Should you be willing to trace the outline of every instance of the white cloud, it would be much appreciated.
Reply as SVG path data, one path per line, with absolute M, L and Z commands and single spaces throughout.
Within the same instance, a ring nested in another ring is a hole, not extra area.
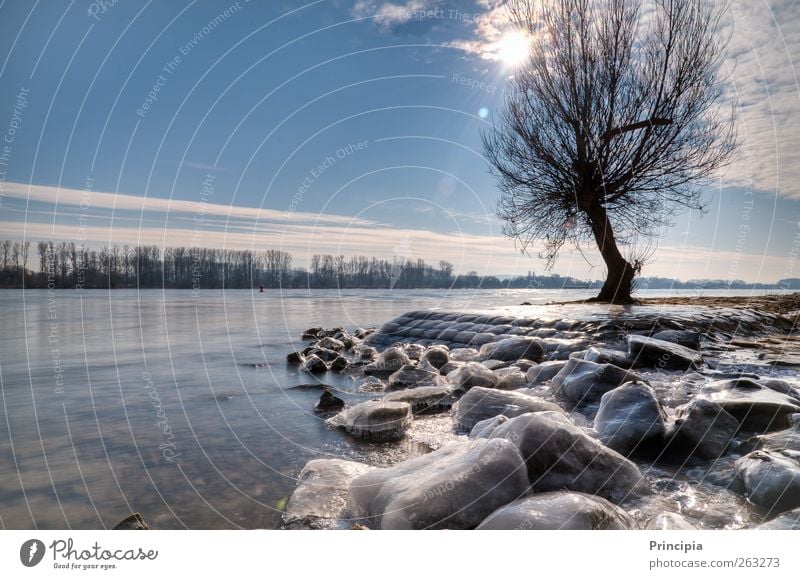
M 382 29 L 388 30 L 398 25 L 404 24 L 414 19 L 422 19 L 427 12 L 435 10 L 441 4 L 441 0 L 408 0 L 404 3 L 397 4 L 390 2 L 377 2 L 373 0 L 357 0 L 352 10 L 353 16 L 357 18 L 373 18 L 377 26 Z

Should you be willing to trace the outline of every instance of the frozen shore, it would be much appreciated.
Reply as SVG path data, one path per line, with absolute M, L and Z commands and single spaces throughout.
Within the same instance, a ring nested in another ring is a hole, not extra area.
M 315 459 L 305 465 L 284 516 L 285 528 L 456 529 L 798 528 L 800 521 L 800 383 L 796 375 L 800 352 L 793 330 L 800 299 L 796 295 L 752 299 L 648 300 L 640 306 L 625 307 L 575 303 L 549 306 L 525 306 L 466 312 L 414 311 L 386 323 L 378 330 L 310 328 L 304 335 L 310 344 L 304 351 L 288 354 L 287 363 L 299 365 L 324 383 L 326 372 L 349 373 L 358 383 L 363 400 L 347 404 L 333 392 L 325 390 L 315 410 L 327 417 L 331 436 L 353 436 L 370 444 L 393 445 L 408 437 L 424 441 L 429 452 L 387 467 L 335 459 Z

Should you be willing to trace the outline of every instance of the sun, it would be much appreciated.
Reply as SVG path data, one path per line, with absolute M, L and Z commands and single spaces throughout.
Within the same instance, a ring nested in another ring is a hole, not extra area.
M 529 40 L 527 35 L 521 31 L 511 31 L 504 34 L 496 44 L 496 53 L 499 60 L 509 67 L 515 67 L 520 65 L 527 59 L 529 52 Z

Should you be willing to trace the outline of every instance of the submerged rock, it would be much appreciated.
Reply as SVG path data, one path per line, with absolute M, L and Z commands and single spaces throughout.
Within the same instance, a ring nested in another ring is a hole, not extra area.
M 787 427 L 789 423 L 788 419 L 791 414 L 800 412 L 800 404 L 790 396 L 772 389 L 763 384 L 750 379 L 737 379 L 720 381 L 709 384 L 701 390 L 698 396 L 715 402 L 740 422 L 740 428 L 749 431 L 762 431 L 782 429 Z
M 680 514 L 671 512 L 662 512 L 649 520 L 645 528 L 648 530 L 695 530 L 699 528 Z
M 800 507 L 800 464 L 797 456 L 790 458 L 777 452 L 755 451 L 736 461 L 735 465 L 736 473 L 743 482 L 750 501 L 766 509 L 773 514 Z
M 476 362 L 468 362 L 447 374 L 446 378 L 448 382 L 456 387 L 466 390 L 475 387 L 495 388 L 500 378 L 490 370 L 481 364 Z
M 504 438 L 515 443 L 525 460 L 532 489 L 536 492 L 554 491 L 563 489 L 591 494 L 596 494 L 618 503 L 629 497 L 649 493 L 649 487 L 636 465 L 618 453 L 608 448 L 571 423 L 563 414 L 556 412 L 537 412 L 518 416 L 497 427 L 490 438 Z
M 739 422 L 719 405 L 709 399 L 697 398 L 686 405 L 677 409 L 677 418 L 673 426 L 670 450 L 679 450 L 687 456 L 692 455 L 708 459 L 715 459 L 723 454 L 733 439 L 739 427 Z
M 678 344 L 653 338 L 637 335 L 630 335 L 628 339 L 629 352 L 630 356 L 637 364 L 661 369 L 680 370 L 687 370 L 697 368 L 702 365 L 702 356 L 696 351 Z
M 422 387 L 439 386 L 444 384 L 444 378 L 436 371 L 430 370 L 410 365 L 405 365 L 394 373 L 389 376 L 388 381 L 389 387 L 397 389 L 402 388 L 415 388 Z
M 348 488 L 353 479 L 372 470 L 370 466 L 361 463 L 337 459 L 316 459 L 307 463 L 300 473 L 297 487 L 290 497 L 283 519 L 284 526 L 291 529 L 327 529 L 336 527 L 345 516 L 348 502 Z
M 550 380 L 554 377 L 564 368 L 567 363 L 566 361 L 548 361 L 540 363 L 529 368 L 527 371 L 526 377 L 529 384 L 538 384 Z
M 555 392 L 572 401 L 580 403 L 590 402 L 598 399 L 605 393 L 628 381 L 644 382 L 643 378 L 636 374 L 610 364 L 600 364 L 576 358 L 570 358 L 562 369 L 550 380 Z
M 595 420 L 594 427 L 603 443 L 624 455 L 628 455 L 636 451 L 646 450 L 654 442 L 662 443 L 666 430 L 666 415 L 658 400 L 654 391 L 649 385 L 639 382 L 629 382 L 603 394 Z
M 366 401 L 343 411 L 327 421 L 332 426 L 343 428 L 351 435 L 375 442 L 395 441 L 403 437 L 411 421 L 411 406 L 405 402 Z
M 513 361 L 524 359 L 540 362 L 544 360 L 545 356 L 545 351 L 539 339 L 522 336 L 503 338 L 495 342 L 492 342 L 482 345 L 480 351 L 481 356 L 487 359 L 493 359 L 503 361 Z
M 472 529 L 497 508 L 518 498 L 528 490 L 528 482 L 523 461 L 515 446 L 508 441 L 480 439 L 453 443 L 429 454 L 404 462 L 389 468 L 374 470 L 355 479 L 350 485 L 350 504 L 354 515 L 368 519 L 366 523 L 370 528 L 393 529 Z
M 320 397 L 320 398 L 314 407 L 314 411 L 320 413 L 338 410 L 342 409 L 345 405 L 344 400 L 332 394 L 329 390 L 325 390 Z
M 448 386 L 424 386 L 405 391 L 394 392 L 386 395 L 383 399 L 386 402 L 405 402 L 411 405 L 412 414 L 435 414 L 448 411 L 455 404 L 452 388 Z
M 475 387 L 465 394 L 456 404 L 455 419 L 457 426 L 462 429 L 468 431 L 481 421 L 503 415 L 509 418 L 532 412 L 548 411 L 561 412 L 563 411 L 555 404 L 536 397 L 512 391 L 502 391 L 480 387 Z
M 560 491 L 541 493 L 516 501 L 495 511 L 478 526 L 478 530 L 628 530 L 636 528 L 634 520 L 623 510 L 603 498 L 581 493 Z

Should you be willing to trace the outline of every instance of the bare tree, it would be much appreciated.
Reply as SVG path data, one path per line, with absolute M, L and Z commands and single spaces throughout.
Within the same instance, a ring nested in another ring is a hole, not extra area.
M 642 261 L 624 257 L 619 248 L 653 236 L 683 209 L 704 210 L 703 183 L 731 160 L 736 144 L 733 106 L 728 112 L 721 104 L 720 74 L 726 43 L 719 32 L 723 8 L 710 0 L 653 0 L 644 11 L 641 0 L 510 0 L 508 6 L 513 23 L 530 34 L 530 56 L 511 81 L 504 109 L 493 130 L 483 137 L 485 151 L 501 191 L 497 214 L 506 221 L 506 233 L 520 242 L 524 252 L 536 241 L 545 244 L 541 255 L 551 268 L 564 245 L 569 242 L 580 248 L 588 241 L 597 245 L 608 272 L 597 301 L 630 302 L 634 276 L 640 272 Z

